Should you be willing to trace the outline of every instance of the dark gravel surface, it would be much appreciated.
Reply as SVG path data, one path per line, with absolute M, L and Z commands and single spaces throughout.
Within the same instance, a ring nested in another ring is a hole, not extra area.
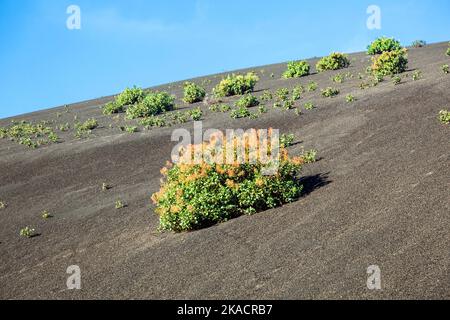
M 445 54 L 447 42 L 409 51 L 410 65 L 402 84 L 395 87 L 389 79 L 375 87 L 361 90 L 358 72 L 364 73 L 369 58 L 363 53 L 351 55 L 352 66 L 344 71 L 330 72 L 292 80 L 279 79 L 286 64 L 253 68 L 261 77 L 256 93 L 316 81 L 320 88 L 334 86 L 341 90 L 340 95 L 331 99 L 321 98 L 320 91 L 307 93 L 297 104 L 313 101 L 317 108 L 297 116 L 291 111 L 275 110 L 268 105 L 270 111 L 257 120 L 233 120 L 226 114 L 214 114 L 201 104 L 205 113 L 204 128 L 276 128 L 296 135 L 298 144 L 290 148 L 292 154 L 300 153 L 302 149 L 318 149 L 320 161 L 304 167 L 305 194 L 297 202 L 252 216 L 246 216 L 203 230 L 183 234 L 161 233 L 157 232 L 158 218 L 154 213 L 149 196 L 159 188 L 160 169 L 169 158 L 174 143 L 169 140 L 174 127 L 140 131 L 134 134 L 122 133 L 117 126 L 134 122 L 102 115 L 100 107 L 109 97 L 16 117 L 17 120 L 52 120 L 58 124 L 95 117 L 101 125 L 88 139 L 76 140 L 72 131 L 61 133 L 62 143 L 32 150 L 5 139 L 0 141 L 0 199 L 9 205 L 0 212 L 0 299 L 237 299 L 389 299 L 450 298 L 450 127 L 440 124 L 436 116 L 442 108 L 450 109 L 450 76 L 441 72 L 441 66 L 450 60 Z M 66 285 L 66 268 L 71 265 L 79 265 L 82 273 L 82 290 L 68 291 Z M 378 264 L 382 273 L 382 291 L 371 291 L 366 288 L 367 268 Z M 329 77 L 341 72 L 350 72 L 356 76 L 340 84 L 333 84 Z M 19 237 L 19 230 L 26 226 L 34 227 L 39 235 L 30 239 Z M 181 97 L 180 82 L 161 87 Z M 422 71 L 423 79 L 414 82 L 410 76 L 416 68 Z M 210 79 L 209 90 L 220 80 L 221 74 L 198 80 Z M 119 198 L 129 205 L 117 211 L 113 205 Z M 359 100 L 350 104 L 344 100 L 350 92 Z M 48 210 L 54 217 L 47 220 L 41 218 L 42 210 Z M 110 184 L 113 188 L 103 193 L 102 182 Z M 7 126 L 12 119 L 0 120 L 0 126 Z M 192 121 L 182 126 L 192 129 Z

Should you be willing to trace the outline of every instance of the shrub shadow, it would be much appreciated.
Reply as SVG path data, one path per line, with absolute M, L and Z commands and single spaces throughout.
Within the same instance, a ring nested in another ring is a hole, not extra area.
M 329 171 L 328 173 L 324 173 L 308 176 L 307 176 L 300 178 L 300 182 L 303 186 L 303 188 L 301 196 L 303 197 L 333 182 L 329 179 Z

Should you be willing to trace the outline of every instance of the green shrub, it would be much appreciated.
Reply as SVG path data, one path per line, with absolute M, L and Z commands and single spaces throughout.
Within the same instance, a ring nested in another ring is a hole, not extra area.
M 302 157 L 304 161 L 304 163 L 309 164 L 307 163 L 312 163 L 316 162 L 317 151 L 313 149 L 305 152 L 303 152 Z
M 335 96 L 339 94 L 341 92 L 338 89 L 330 87 L 327 88 L 322 90 L 322 96 L 330 98 Z
M 44 210 L 41 215 L 42 218 L 44 219 L 48 219 L 52 218 L 52 215 L 46 210 Z
M 344 80 L 344 75 L 340 74 L 335 75 L 333 78 L 332 76 L 332 81 L 336 83 L 342 83 Z
M 251 114 L 247 107 L 239 107 L 236 109 L 232 110 L 230 114 L 231 118 L 236 119 L 249 117 Z
M 439 113 L 439 120 L 444 124 L 450 124 L 450 111 L 446 110 L 441 110 Z
M 160 231 L 168 231 L 181 232 L 199 229 L 223 222 L 244 214 L 253 214 L 297 200 L 301 193 L 302 187 L 298 178 L 304 161 L 301 157 L 290 158 L 286 150 L 282 148 L 281 152 L 279 169 L 277 175 L 269 176 L 263 175 L 263 165 L 258 160 L 256 163 L 246 162 L 242 164 L 237 163 L 232 165 L 202 162 L 198 164 L 183 163 L 169 164 L 160 171 L 164 177 L 160 191 L 152 195 L 152 200 L 156 207 L 156 212 L 160 218 Z M 245 158 L 249 158 L 250 148 L 254 142 L 245 147 Z M 209 148 L 216 146 L 213 142 L 205 142 L 202 147 Z M 241 139 L 235 139 L 234 144 L 239 146 L 246 145 Z M 188 153 L 193 149 L 189 148 L 184 152 Z
M 385 52 L 397 51 L 402 49 L 402 47 L 399 41 L 398 41 L 393 38 L 382 37 L 377 39 L 368 46 L 368 51 L 366 52 L 370 55 L 372 55 L 381 54 Z
M 309 83 L 307 87 L 308 92 L 313 92 L 317 90 L 318 86 L 319 85 L 315 82 L 313 81 Z
M 214 89 L 214 94 L 219 97 L 224 97 L 228 96 L 241 95 L 252 92 L 255 86 L 259 79 L 254 73 L 248 73 L 245 75 L 237 75 L 235 74 L 229 75 L 218 84 Z
M 120 129 L 120 130 L 124 132 L 130 133 L 134 133 L 138 132 L 138 127 L 134 126 L 122 126 L 118 128 Z
M 353 95 L 349 94 L 346 96 L 346 102 L 349 103 L 356 101 L 356 99 Z
M 203 88 L 196 84 L 191 82 L 186 82 L 184 85 L 184 96 L 183 101 L 190 104 L 203 101 L 206 95 L 206 91 Z
M 422 79 L 422 72 L 420 70 L 416 70 L 412 75 L 413 82 L 414 81 L 416 81 Z
M 139 121 L 139 124 L 147 128 L 154 127 L 165 127 L 167 124 L 166 120 L 164 118 L 160 117 L 153 116 L 149 116 L 144 118 Z
M 116 106 L 119 107 L 123 107 L 135 104 L 140 102 L 144 99 L 145 95 L 144 91 L 140 88 L 135 86 L 132 88 L 126 88 L 122 93 L 118 95 L 115 101 Z
M 173 122 L 177 124 L 181 124 L 186 123 L 189 119 L 190 114 L 188 113 L 184 113 L 177 111 L 179 112 L 174 112 L 171 116 Z
M 446 55 L 449 56 L 450 56 L 450 48 L 448 48 L 446 52 Z
M 2 201 L 0 201 L 0 210 L 2 210 L 6 208 L 7 206 L 6 202 Z
M 220 107 L 220 111 L 223 113 L 225 113 L 231 110 L 233 108 L 230 105 L 226 104 L 222 104 Z
M 269 90 L 265 90 L 261 96 L 261 101 L 269 101 L 273 99 L 273 95 L 272 94 Z
M 396 75 L 398 76 L 394 76 L 392 79 L 393 84 L 396 85 L 400 84 L 402 80 L 400 76 Z
M 282 101 L 286 101 L 288 98 L 290 92 L 288 88 L 281 88 L 277 90 L 275 94 L 278 100 Z
M 442 66 L 442 70 L 445 74 L 449 74 L 450 70 L 449 72 L 449 66 L 450 65 L 446 64 Z
M 293 145 L 295 139 L 295 135 L 294 134 L 290 134 L 286 135 L 287 134 L 282 134 L 282 136 L 280 138 L 280 146 L 283 148 L 287 148 Z
M 83 123 L 79 123 L 75 124 L 75 129 L 76 131 L 75 136 L 76 138 L 80 138 L 84 137 L 92 132 L 92 130 L 96 129 L 98 127 L 98 123 L 97 120 L 92 118 L 87 120 Z
M 293 100 L 297 100 L 301 99 L 302 95 L 304 91 L 303 85 L 302 87 L 301 85 L 296 87 L 295 87 L 292 92 L 292 98 Z
M 393 75 L 401 73 L 406 71 L 408 62 L 406 51 L 406 49 L 402 49 L 397 51 L 385 52 L 380 55 L 380 56 L 372 58 L 373 63 L 371 67 L 372 74 L 385 76 L 388 75 Z
M 39 123 L 35 124 L 31 122 L 23 121 L 19 122 L 13 122 L 11 126 L 4 128 L 0 128 L 0 139 L 9 138 L 10 140 L 29 147 L 32 148 L 36 148 L 41 145 L 58 142 L 59 138 L 58 137 L 52 128 L 47 126 L 48 121 L 43 121 Z
M 32 238 L 35 234 L 35 229 L 32 228 L 27 226 L 27 227 L 24 228 L 20 230 L 20 236 L 28 238 Z
M 305 110 L 310 110 L 314 109 L 314 104 L 311 102 L 307 102 L 309 103 L 305 103 L 304 106 Z
M 412 43 L 412 47 L 416 48 L 420 48 L 426 46 L 427 42 L 426 44 L 426 41 L 422 40 L 416 40 Z
M 189 114 L 191 118 L 193 121 L 198 121 L 202 119 L 203 113 L 200 107 L 193 109 L 189 111 Z
M 236 103 L 236 106 L 239 107 L 251 108 L 252 107 L 258 106 L 260 103 L 256 97 L 250 94 L 247 94 L 239 99 Z
M 294 101 L 289 99 L 289 100 L 284 101 L 283 105 L 283 109 L 285 110 L 289 110 L 294 108 L 295 104 L 295 102 Z
M 147 95 L 141 102 L 128 108 L 126 112 L 128 119 L 133 119 L 157 115 L 165 112 L 173 110 L 175 98 L 166 92 L 152 92 Z
M 121 200 L 117 200 L 115 203 L 115 207 L 117 210 L 125 208 L 127 205 Z
M 316 68 L 318 72 L 323 72 L 329 70 L 336 70 L 345 68 L 349 66 L 350 64 L 350 60 L 349 62 L 348 56 L 341 53 L 336 53 L 336 52 L 331 54 L 327 57 L 322 58 L 316 65 Z
M 103 110 L 103 114 L 108 115 L 110 115 L 123 112 L 124 111 L 123 106 L 119 105 L 114 101 L 112 102 L 110 102 L 104 105 Z
M 309 75 L 310 70 L 310 66 L 308 62 L 304 61 L 292 61 L 294 62 L 289 62 L 287 66 L 287 69 L 283 75 L 284 78 L 297 78 Z
M 266 106 L 264 105 L 260 105 L 258 108 L 259 113 L 262 114 L 267 113 L 268 111 Z

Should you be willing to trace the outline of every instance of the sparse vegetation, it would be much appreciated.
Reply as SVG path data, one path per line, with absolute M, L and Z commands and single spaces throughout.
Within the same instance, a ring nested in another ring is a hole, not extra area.
M 190 82 L 186 82 L 184 85 L 184 96 L 183 101 L 190 104 L 203 101 L 206 95 L 206 93 L 205 89 L 194 83 Z
M 293 145 L 295 139 L 295 135 L 293 134 L 282 134 L 280 138 L 280 146 L 283 148 L 287 148 Z
M 120 126 L 119 129 L 124 132 L 130 133 L 134 133 L 138 132 L 138 127 L 136 126 Z
M 260 103 L 256 97 L 250 94 L 247 94 L 239 99 L 236 103 L 236 106 L 239 107 L 251 108 L 252 107 L 258 106 Z
M 251 114 L 247 107 L 238 107 L 238 108 L 231 111 L 230 114 L 231 118 L 236 119 L 245 118 L 250 116 Z
M 397 85 L 401 83 L 402 79 L 401 77 L 397 75 L 397 76 L 392 77 L 392 81 L 394 85 Z
M 315 82 L 313 81 L 309 83 L 307 87 L 308 92 L 313 92 L 317 90 L 318 86 L 319 85 Z
M 305 152 L 303 152 L 302 157 L 304 161 L 304 163 L 309 164 L 307 163 L 312 163 L 316 162 L 317 151 L 313 149 Z
M 301 99 L 302 95 L 304 91 L 304 90 L 303 86 L 299 85 L 301 86 L 296 86 L 292 91 L 292 98 L 293 100 L 297 100 Z
M 450 73 L 449 69 L 449 65 L 447 64 L 446 64 L 442 66 L 442 70 L 445 74 L 449 74 Z
M 145 97 L 142 101 L 137 104 L 130 107 L 126 111 L 128 119 L 133 119 L 157 115 L 174 109 L 174 104 L 175 98 L 166 92 L 152 92 L 145 96 Z
M 292 61 L 294 62 L 289 62 L 287 66 L 287 69 L 283 75 L 284 78 L 297 78 L 309 75 L 310 70 L 310 66 L 308 62 L 304 61 Z
M 6 208 L 7 207 L 7 203 L 3 201 L 0 201 L 0 210 L 2 210 Z
M 349 94 L 346 96 L 346 102 L 349 103 L 356 101 L 356 99 L 353 95 Z
M 441 110 L 439 113 L 439 119 L 441 123 L 446 124 L 450 124 L 450 111 L 448 110 Z
M 30 238 L 34 236 L 35 234 L 35 229 L 32 228 L 28 226 L 26 227 L 21 229 L 19 234 L 23 237 Z
M 338 95 L 341 92 L 338 89 L 330 87 L 327 88 L 322 90 L 322 96 L 325 97 L 330 98 Z
M 41 216 L 43 219 L 47 219 L 52 218 L 52 215 L 46 210 L 44 210 L 41 215 Z
M 402 49 L 402 47 L 399 41 L 395 40 L 394 38 L 381 37 L 372 42 L 368 47 L 368 51 L 366 52 L 370 55 L 372 55 L 381 54 L 387 52 L 397 51 Z
M 332 81 L 336 83 L 341 83 L 343 82 L 345 78 L 344 79 L 344 75 L 340 74 L 335 75 L 333 78 L 332 76 Z
M 413 81 L 416 81 L 422 79 L 422 72 L 420 70 L 416 70 L 412 75 L 412 76 Z
M 288 88 L 281 88 L 277 90 L 275 94 L 278 100 L 281 101 L 286 101 L 288 99 L 290 92 Z
M 88 135 L 95 129 L 98 127 L 98 121 L 95 119 L 92 118 L 87 120 L 83 123 L 77 123 L 75 126 L 76 131 L 75 136 L 77 138 L 82 138 Z
M 112 188 L 111 187 L 109 184 L 108 184 L 104 182 L 103 184 L 102 182 L 102 191 L 107 191 Z
M 189 111 L 189 114 L 191 118 L 193 121 L 198 121 L 202 119 L 203 113 L 200 107 L 193 109 Z
M 305 103 L 304 106 L 305 110 L 313 110 L 315 107 L 313 103 L 311 102 L 307 102 L 309 103 Z
M 47 126 L 47 122 L 43 122 L 35 124 L 25 121 L 11 123 L 13 124 L 9 127 L 0 127 L 0 139 L 9 138 L 10 140 L 29 147 L 32 148 L 36 148 L 42 145 L 58 142 L 59 138 L 58 137 L 52 128 Z
M 267 113 L 268 111 L 267 107 L 264 105 L 260 105 L 258 108 L 259 113 L 262 114 Z
M 126 207 L 126 204 L 121 200 L 117 200 L 115 203 L 115 208 L 118 210 Z
M 265 90 L 261 96 L 261 101 L 269 101 L 273 99 L 273 95 L 272 94 L 269 90 Z
M 262 172 L 264 166 L 258 161 L 254 163 L 247 162 L 233 165 L 212 164 L 204 162 L 198 164 L 180 163 L 164 167 L 161 171 L 164 177 L 160 191 L 153 195 L 152 199 L 156 207 L 156 212 L 160 218 L 160 230 L 180 232 L 198 229 L 229 220 L 243 214 L 252 214 L 295 201 L 300 195 L 302 188 L 298 179 L 304 160 L 300 157 L 290 158 L 287 151 L 282 148 L 278 174 L 273 176 L 265 176 Z M 245 145 L 245 159 L 249 159 L 250 147 L 246 143 L 247 139 L 234 139 L 233 145 L 238 146 Z M 203 148 L 210 148 L 216 141 L 212 141 L 209 143 L 205 142 Z M 189 154 L 192 149 L 188 148 L 183 154 Z M 260 138 L 256 137 L 256 142 Z
M 383 52 L 380 56 L 372 58 L 372 62 L 371 70 L 373 74 L 378 75 L 383 75 L 383 76 L 399 74 L 405 71 L 407 67 L 408 61 L 406 52 L 406 49 L 395 50 L 397 51 Z
M 340 53 L 335 52 L 326 57 L 323 58 L 317 63 L 316 68 L 318 72 L 323 72 L 329 70 L 336 70 L 345 68 L 349 66 L 350 62 L 347 55 Z
M 164 127 L 168 124 L 167 123 L 166 119 L 162 117 L 150 116 L 144 118 L 139 121 L 139 124 L 147 128 L 154 127 Z
M 247 94 L 253 91 L 255 86 L 259 79 L 254 73 L 248 73 L 245 75 L 237 75 L 235 74 L 229 75 L 224 79 L 215 87 L 213 91 L 215 96 L 222 97 Z

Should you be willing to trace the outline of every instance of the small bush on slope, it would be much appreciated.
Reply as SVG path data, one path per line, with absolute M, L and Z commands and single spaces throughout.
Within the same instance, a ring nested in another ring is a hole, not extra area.
M 245 75 L 237 75 L 235 74 L 229 75 L 224 79 L 215 87 L 213 91 L 215 96 L 222 97 L 238 95 L 241 95 L 252 92 L 255 86 L 259 79 L 254 73 L 248 73 Z
M 402 47 L 399 41 L 398 41 L 393 38 L 382 37 L 377 39 L 368 46 L 368 50 L 367 53 L 371 55 L 380 54 L 387 52 L 396 51 L 402 49 Z
M 140 102 L 144 99 L 145 95 L 144 91 L 140 88 L 135 86 L 132 88 L 126 88 L 121 94 L 116 97 L 115 103 L 117 107 L 122 107 L 132 105 Z
M 349 62 L 348 56 L 341 53 L 333 53 L 326 57 L 323 58 L 316 64 L 316 68 L 318 72 L 323 72 L 329 70 L 336 70 L 345 68 L 349 66 L 350 64 L 350 60 Z
M 382 75 L 380 76 L 393 75 L 398 74 L 406 71 L 408 62 L 406 49 L 401 49 L 396 51 L 386 52 L 382 53 L 380 56 L 372 58 L 372 62 L 371 71 L 374 75 Z
M 152 92 L 147 95 L 141 102 L 135 105 L 129 107 L 126 112 L 128 119 L 134 119 L 143 117 L 154 116 L 163 113 L 167 111 L 173 110 L 175 98 L 166 92 Z
M 310 69 L 310 65 L 305 61 L 292 61 L 294 62 L 289 62 L 287 66 L 287 69 L 283 75 L 284 78 L 296 78 L 305 76 L 309 75 Z
M 183 101 L 190 104 L 203 101 L 206 95 L 206 91 L 203 88 L 196 84 L 191 82 L 186 82 L 184 85 L 184 96 Z
M 253 214 L 261 211 L 280 206 L 286 203 L 295 201 L 300 195 L 302 188 L 298 179 L 304 160 L 300 157 L 290 158 L 286 150 L 281 148 L 279 170 L 277 175 L 267 176 L 262 174 L 263 165 L 259 162 L 228 165 L 210 163 L 203 161 L 198 164 L 181 163 L 173 165 L 169 164 L 160 171 L 164 177 L 160 191 L 153 195 L 152 199 L 156 207 L 156 212 L 160 218 L 160 230 L 180 232 L 198 229 L 228 220 L 243 214 Z M 231 142 L 238 146 L 245 146 L 245 155 L 250 157 L 251 146 L 255 146 L 259 138 L 256 133 L 256 138 L 236 138 Z M 217 137 L 213 136 L 209 143 L 205 142 L 201 147 L 206 148 L 217 148 Z M 194 146 L 189 146 L 182 154 L 192 155 L 191 151 L 196 150 Z M 223 141 L 223 150 L 221 154 L 225 154 L 226 141 Z
M 120 113 L 124 111 L 123 106 L 118 105 L 115 101 L 111 102 L 110 102 L 104 105 L 103 110 L 103 114 L 107 115 L 111 115 L 116 113 Z
M 446 110 L 441 110 L 439 113 L 439 120 L 444 124 L 450 124 L 450 111 Z
M 256 97 L 250 94 L 247 94 L 241 98 L 236 102 L 236 106 L 239 107 L 249 108 L 254 107 L 259 105 L 260 103 Z
M 336 96 L 341 92 L 338 89 L 330 87 L 326 88 L 327 89 L 322 90 L 322 96 L 330 98 Z
M 53 143 L 55 143 L 58 141 L 58 137 L 52 128 L 48 126 L 43 122 L 36 124 L 31 123 L 33 122 L 20 121 L 22 122 L 14 122 L 11 127 L 0 128 L 0 138 L 9 138 L 10 140 L 29 147 L 32 148 L 36 148 L 42 145 Z

